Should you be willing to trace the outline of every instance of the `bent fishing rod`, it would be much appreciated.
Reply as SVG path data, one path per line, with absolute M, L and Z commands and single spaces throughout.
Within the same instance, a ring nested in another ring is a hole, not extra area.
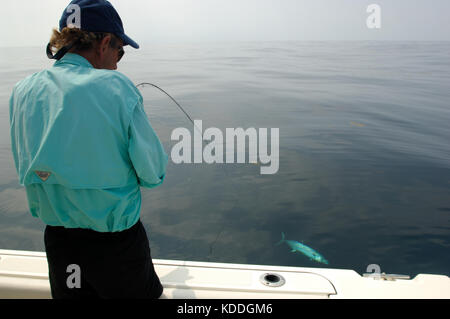
M 189 115 L 175 99 L 169 94 L 164 90 L 158 86 L 154 84 L 147 82 L 144 82 L 137 84 L 136 87 L 139 88 L 139 86 L 145 87 L 145 85 L 149 85 L 159 90 L 168 96 L 179 108 L 186 116 L 194 126 L 201 134 L 203 137 L 203 135 L 201 131 L 195 124 L 191 117 Z

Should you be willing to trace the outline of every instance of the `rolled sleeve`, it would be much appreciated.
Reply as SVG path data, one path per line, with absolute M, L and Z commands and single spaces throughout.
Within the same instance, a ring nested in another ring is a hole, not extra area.
M 141 103 L 139 103 L 135 106 L 129 127 L 129 143 L 128 152 L 136 173 L 140 186 L 148 188 L 152 188 L 162 184 L 165 177 L 167 162 L 168 164 L 168 157 L 157 135 L 151 126 L 146 114 Z

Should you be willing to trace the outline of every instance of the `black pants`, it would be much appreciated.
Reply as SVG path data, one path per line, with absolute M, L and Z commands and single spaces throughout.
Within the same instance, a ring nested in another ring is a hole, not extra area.
M 164 290 L 154 269 L 147 236 L 142 224 L 139 220 L 134 226 L 121 232 L 103 233 L 85 229 L 67 229 L 63 227 L 46 226 L 44 238 L 49 270 L 49 275 L 52 297 L 56 299 L 65 298 L 159 298 Z

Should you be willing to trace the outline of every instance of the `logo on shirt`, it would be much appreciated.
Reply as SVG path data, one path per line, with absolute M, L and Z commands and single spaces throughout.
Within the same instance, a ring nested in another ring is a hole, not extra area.
M 43 181 L 46 181 L 49 177 L 51 174 L 50 172 L 40 171 L 35 171 L 35 172 L 39 178 Z

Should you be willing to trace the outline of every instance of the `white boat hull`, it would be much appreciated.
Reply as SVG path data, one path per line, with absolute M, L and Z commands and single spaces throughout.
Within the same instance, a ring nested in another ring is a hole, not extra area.
M 274 266 L 184 261 L 154 259 L 155 270 L 159 276 L 164 287 L 163 298 L 188 299 L 231 299 L 255 299 L 328 298 L 332 299 L 343 298 L 389 298 L 450 298 L 450 280 L 449 276 L 421 274 L 410 280 L 399 279 L 395 280 L 385 280 L 363 277 L 352 270 Z M 0 298 L 41 298 L 51 298 L 50 287 L 48 279 L 48 267 L 45 252 L 16 251 L 12 250 L 0 250 Z M 284 278 L 284 285 L 277 287 L 269 286 L 261 282 L 261 278 L 268 273 Z

